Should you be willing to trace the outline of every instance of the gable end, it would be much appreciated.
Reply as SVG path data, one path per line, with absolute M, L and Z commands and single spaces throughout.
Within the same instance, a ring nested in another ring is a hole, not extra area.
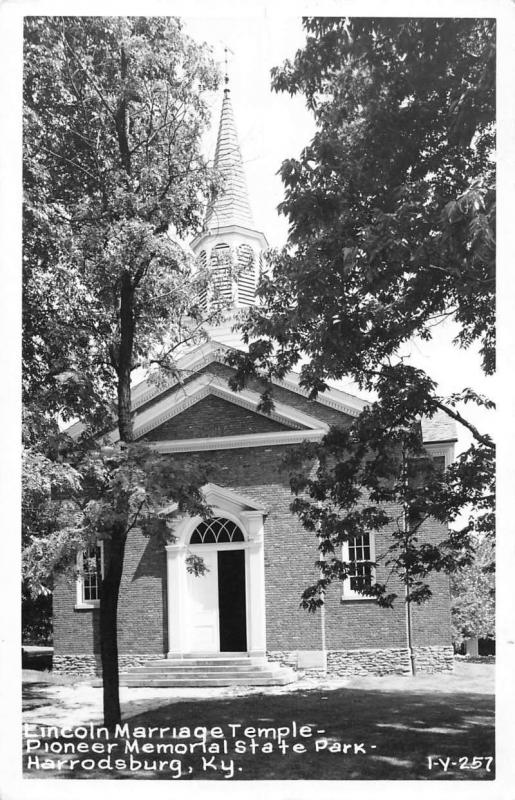
M 198 438 L 278 432 L 295 429 L 299 426 L 289 426 L 279 421 L 237 405 L 214 394 L 210 394 L 181 413 L 176 415 L 147 433 L 144 438 L 154 441 L 192 439 Z

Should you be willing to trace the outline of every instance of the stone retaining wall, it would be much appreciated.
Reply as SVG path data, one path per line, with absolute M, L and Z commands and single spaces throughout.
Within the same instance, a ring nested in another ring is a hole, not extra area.
M 372 675 L 410 674 L 411 670 L 408 650 L 404 648 L 380 648 L 376 649 L 362 649 L 331 651 L 327 651 L 327 677 L 348 677 Z M 415 648 L 415 662 L 417 671 L 421 673 L 431 673 L 452 671 L 454 660 L 452 647 L 427 646 Z M 266 654 L 270 661 L 278 662 L 297 671 L 307 672 L 298 668 L 298 660 L 297 651 L 273 651 Z M 314 674 L 317 670 L 309 670 L 309 675 Z
M 434 673 L 448 671 L 452 671 L 454 667 L 454 654 L 452 646 L 444 647 L 427 646 L 425 647 L 419 647 L 415 649 L 416 661 L 416 666 L 417 670 L 423 673 Z
M 53 671 L 56 673 L 80 677 L 101 676 L 101 663 L 99 654 L 94 655 L 84 654 L 75 654 L 73 655 L 54 655 L 53 660 Z M 161 659 L 167 657 L 163 654 L 120 654 L 119 659 L 119 668 L 121 673 L 132 667 L 143 665 L 150 661 Z
M 410 665 L 408 651 L 404 648 L 384 648 L 380 649 L 363 649 L 332 651 L 327 651 L 327 677 L 350 677 L 372 675 L 410 674 Z M 77 654 L 73 655 L 53 655 L 53 672 L 80 677 L 97 676 L 101 675 L 100 655 Z M 452 671 L 454 662 L 453 650 L 451 646 L 446 647 L 428 646 L 415 648 L 416 668 L 419 673 L 434 673 Z M 267 655 L 268 660 L 285 666 L 313 677 L 324 675 L 323 670 L 313 669 L 298 669 L 298 651 L 269 651 Z M 120 654 L 119 659 L 120 673 L 132 667 L 143 665 L 147 662 L 165 658 L 165 654 Z
M 365 649 L 342 651 L 329 651 L 327 661 L 329 675 L 336 677 L 346 677 L 370 675 L 410 674 L 410 664 L 407 648 L 388 648 L 386 649 Z

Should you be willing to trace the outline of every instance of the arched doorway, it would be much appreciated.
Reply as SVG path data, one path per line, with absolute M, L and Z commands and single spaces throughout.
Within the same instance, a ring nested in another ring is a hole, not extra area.
M 247 652 L 249 656 L 264 656 L 266 648 L 264 568 L 264 519 L 266 511 L 252 499 L 213 484 L 207 484 L 202 490 L 213 516 L 208 520 L 177 514 L 173 527 L 175 542 L 166 546 L 167 558 L 168 628 L 168 658 L 176 658 L 224 652 Z M 191 556 L 199 556 L 208 570 L 202 575 L 196 575 L 191 573 Z
M 189 571 L 187 580 L 190 605 L 190 642 L 192 650 L 228 652 L 247 652 L 246 569 L 243 532 L 235 522 L 225 517 L 216 517 L 200 522 L 191 535 L 189 544 L 192 555 L 201 557 L 206 571 L 198 575 Z

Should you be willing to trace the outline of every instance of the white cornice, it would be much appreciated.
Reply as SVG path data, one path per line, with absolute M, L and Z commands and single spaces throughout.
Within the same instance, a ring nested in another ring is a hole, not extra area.
M 269 245 L 265 236 L 261 231 L 234 224 L 230 224 L 210 228 L 202 232 L 191 241 L 190 246 L 195 253 L 199 250 L 203 242 L 206 241 L 228 237 L 232 240 L 236 238 L 248 238 L 258 243 L 259 247 L 263 250 L 267 249 Z
M 148 442 L 148 446 L 160 453 L 175 453 L 209 451 L 258 447 L 266 447 L 290 444 L 299 444 L 305 441 L 312 442 L 321 440 L 326 433 L 326 430 L 317 430 L 290 431 L 271 433 L 245 434 L 241 435 L 166 441 Z
M 148 442 L 148 446 L 160 453 L 170 453 L 191 452 L 211 450 L 219 450 L 295 444 L 319 441 L 327 434 L 325 429 L 314 430 L 292 431 L 238 435 L 230 436 L 197 438 L 185 440 L 176 440 Z M 433 457 L 444 456 L 446 461 L 446 466 L 452 462 L 454 455 L 454 447 L 452 443 L 448 445 L 432 445 L 430 443 L 423 446 Z
M 194 373 L 216 360 L 218 355 L 219 359 L 223 359 L 223 353 L 218 353 L 218 350 L 226 351 L 225 345 L 217 345 L 217 351 L 213 347 L 213 342 L 209 341 L 200 345 L 180 359 L 177 366 L 177 373 Z M 131 391 L 132 410 L 133 411 L 169 389 L 183 382 L 176 377 L 173 377 L 166 381 L 160 384 L 153 384 L 147 379 L 136 385 Z
M 134 434 L 136 438 L 140 438 L 161 425 L 207 397 L 213 395 L 252 412 L 293 428 L 328 430 L 328 426 L 313 417 L 282 403 L 276 403 L 273 410 L 268 414 L 259 411 L 260 395 L 248 389 L 237 392 L 231 391 L 224 380 L 215 376 L 207 374 L 201 374 L 191 381 L 180 387 L 172 395 L 168 395 L 134 416 Z M 114 431 L 109 436 L 111 443 L 118 440 L 118 432 Z
M 334 389 L 329 389 L 327 392 L 319 394 L 314 401 L 338 411 L 343 412 L 351 416 L 357 417 L 367 405 L 366 401 L 360 399 Z M 283 380 L 275 379 L 271 382 L 295 393 L 300 394 L 309 399 L 309 392 L 300 386 L 298 376 L 291 372 Z M 341 400 L 337 395 L 344 395 L 352 402 L 350 403 Z
M 210 505 L 217 505 L 224 507 L 229 503 L 237 507 L 241 510 L 245 510 L 248 515 L 254 513 L 262 515 L 266 510 L 262 504 L 257 503 L 253 499 L 229 489 L 212 483 L 207 483 L 201 489 L 206 501 Z
M 226 353 L 236 349 L 216 341 L 211 340 L 185 355 L 179 362 L 177 366 L 177 372 L 182 373 L 195 372 L 214 362 L 224 365 Z M 330 388 L 325 392 L 318 395 L 315 401 L 316 402 L 356 418 L 366 406 L 366 401 L 340 390 Z M 132 392 L 132 408 L 136 409 L 179 383 L 178 378 L 174 378 L 160 386 L 152 385 L 146 380 L 134 388 Z M 307 390 L 300 386 L 300 376 L 291 371 L 283 380 L 273 379 L 271 383 L 308 398 L 309 394 Z
M 323 429 L 327 431 L 328 427 L 315 418 L 283 403 L 276 403 L 269 415 L 258 410 L 260 399 L 259 393 L 244 388 L 241 392 L 233 392 L 221 378 L 207 374 L 203 374 L 181 387 L 174 393 L 153 404 L 139 414 L 134 415 L 134 434 L 137 439 L 171 419 L 210 395 L 215 396 L 260 415 L 290 427 L 299 428 Z

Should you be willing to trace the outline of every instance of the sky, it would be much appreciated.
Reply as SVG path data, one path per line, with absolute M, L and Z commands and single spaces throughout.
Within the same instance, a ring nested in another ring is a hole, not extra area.
M 233 107 L 256 227 L 264 232 L 271 246 L 278 247 L 285 244 L 288 232 L 286 219 L 278 214 L 277 207 L 283 196 L 283 186 L 277 172 L 284 159 L 298 156 L 305 145 L 309 143 L 315 129 L 313 117 L 306 107 L 302 97 L 273 93 L 270 87 L 270 68 L 284 64 L 285 59 L 292 59 L 306 39 L 299 16 L 273 16 L 257 13 L 252 16 L 185 18 L 185 30 L 198 41 L 205 41 L 224 69 L 224 47 L 228 47 L 228 69 Z M 434 327 L 432 342 L 413 340 L 402 349 L 403 355 L 409 354 L 411 363 L 427 372 L 437 381 L 442 395 L 447 395 L 467 387 L 490 396 L 494 395 L 494 381 L 482 373 L 477 348 L 462 350 L 451 343 L 458 329 L 448 320 Z M 482 430 L 495 434 L 496 414 L 469 405 L 461 410 Z M 222 97 L 222 88 L 212 99 L 212 128 L 205 141 L 206 155 L 213 158 Z M 460 426 L 457 453 L 469 446 L 471 435 Z M 351 382 L 343 381 L 336 385 L 357 395 L 358 391 Z
M 250 17 L 213 18 L 207 17 L 185 18 L 186 31 L 198 41 L 205 41 L 212 49 L 214 58 L 224 67 L 224 48 L 228 47 L 228 71 L 232 102 L 247 179 L 252 210 L 257 229 L 264 231 L 271 246 L 281 246 L 285 242 L 287 234 L 287 221 L 275 211 L 282 198 L 282 184 L 277 172 L 283 160 L 299 154 L 314 132 L 313 118 L 304 105 L 303 98 L 286 96 L 272 92 L 270 86 L 270 71 L 272 67 L 281 65 L 285 59 L 293 57 L 305 40 L 300 17 L 281 17 L 272 19 L 265 15 Z M 210 136 L 206 137 L 206 152 L 213 157 L 223 92 L 221 87 L 217 95 L 212 98 L 213 123 Z

